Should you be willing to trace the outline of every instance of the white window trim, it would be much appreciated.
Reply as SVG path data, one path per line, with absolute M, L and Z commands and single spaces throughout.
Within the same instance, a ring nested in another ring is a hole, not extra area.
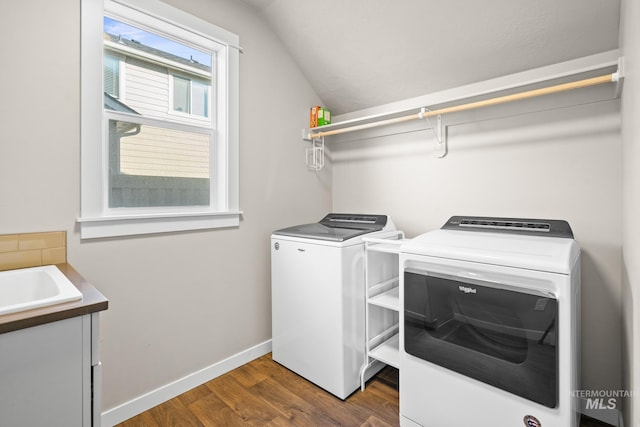
M 182 208 L 130 208 L 108 209 L 107 195 L 108 145 L 103 141 L 102 56 L 103 58 L 102 35 L 104 9 L 101 1 L 81 0 L 82 17 L 81 50 L 81 215 L 78 219 L 82 239 L 239 226 L 241 212 L 239 208 L 239 49 L 239 36 L 156 0 L 107 0 L 104 7 L 109 10 L 128 7 L 186 29 L 219 44 L 221 48 L 217 53 L 217 76 L 226 93 L 216 92 L 217 105 L 215 111 L 227 113 L 216 118 L 217 134 L 212 148 L 219 154 L 211 168 L 222 172 L 212 177 L 212 186 L 216 178 L 223 180 L 216 188 L 225 189 L 212 204 L 219 209 L 186 207 Z M 219 146 L 215 146 L 220 141 L 227 141 Z

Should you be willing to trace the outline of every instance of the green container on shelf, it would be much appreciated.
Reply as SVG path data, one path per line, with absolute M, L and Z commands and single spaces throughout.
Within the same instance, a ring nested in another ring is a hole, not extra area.
M 327 109 L 322 107 L 318 109 L 317 114 L 317 126 L 321 126 L 331 124 L 331 111 Z

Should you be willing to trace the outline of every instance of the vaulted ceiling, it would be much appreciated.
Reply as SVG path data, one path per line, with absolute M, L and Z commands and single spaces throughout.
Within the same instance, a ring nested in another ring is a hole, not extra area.
M 585 56 L 618 48 L 620 0 L 324 0 L 244 0 L 254 6 L 284 44 L 326 106 L 338 114 L 370 107 Z

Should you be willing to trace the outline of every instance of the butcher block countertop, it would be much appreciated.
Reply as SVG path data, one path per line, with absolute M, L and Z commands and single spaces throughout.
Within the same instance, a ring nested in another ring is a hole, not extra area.
M 65 303 L 13 313 L 0 315 L 0 333 L 5 333 L 48 323 L 107 310 L 108 306 L 108 300 L 91 284 L 87 281 L 69 264 L 65 263 L 55 265 L 76 287 L 82 294 L 82 299 Z

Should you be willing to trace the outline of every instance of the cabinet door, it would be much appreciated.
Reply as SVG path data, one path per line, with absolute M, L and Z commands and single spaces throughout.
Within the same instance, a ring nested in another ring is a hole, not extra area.
M 0 335 L 0 424 L 4 427 L 67 427 L 82 426 L 83 404 L 83 334 L 82 317 L 77 317 Z

